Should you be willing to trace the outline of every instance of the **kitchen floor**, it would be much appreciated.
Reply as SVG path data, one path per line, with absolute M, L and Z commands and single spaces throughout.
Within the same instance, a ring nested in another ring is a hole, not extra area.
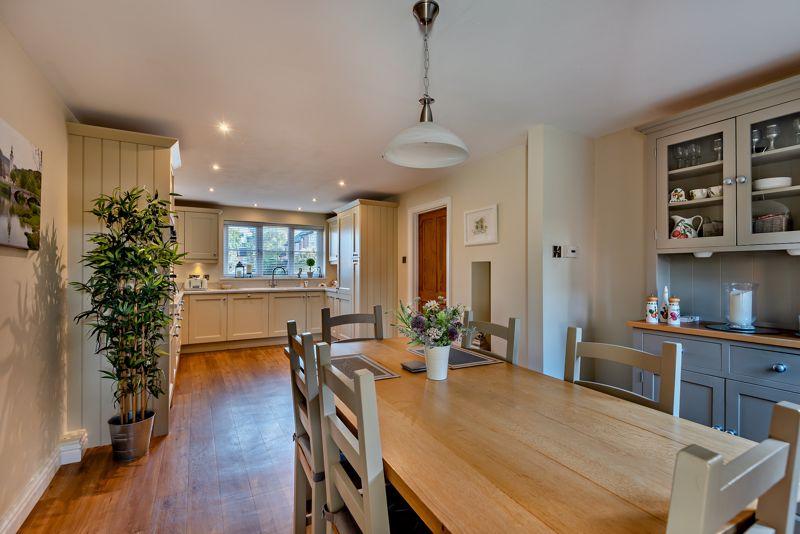
M 154 439 L 149 456 L 128 464 L 115 463 L 111 458 L 110 447 L 92 448 L 81 463 L 62 467 L 22 527 L 21 532 L 85 532 L 100 533 L 165 532 L 284 533 L 291 532 L 293 453 L 293 421 L 287 362 L 280 346 L 186 355 L 181 360 L 173 406 L 173 428 L 169 436 Z

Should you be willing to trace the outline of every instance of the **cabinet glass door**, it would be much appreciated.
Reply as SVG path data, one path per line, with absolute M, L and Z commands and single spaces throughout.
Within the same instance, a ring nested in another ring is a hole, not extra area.
M 736 245 L 736 236 L 735 139 L 735 119 L 724 121 L 657 139 L 656 155 L 658 196 L 657 201 L 657 246 L 658 250 L 667 249 L 702 250 L 707 248 Z
M 738 238 L 739 245 L 800 243 L 800 99 L 737 117 L 737 157 Z

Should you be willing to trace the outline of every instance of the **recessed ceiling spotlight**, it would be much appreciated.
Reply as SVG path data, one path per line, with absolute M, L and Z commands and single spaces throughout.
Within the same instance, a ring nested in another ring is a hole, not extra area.
M 253 207 L 258 207 L 258 205 L 259 204 L 255 203 L 254 202 Z
M 312 202 L 316 203 L 317 202 L 317 198 L 312 198 Z
M 220 170 L 220 165 L 216 163 L 215 163 L 213 164 L 212 165 L 212 169 L 216 171 Z
M 210 187 L 209 190 L 209 192 L 214 192 L 214 188 L 212 187 Z
M 344 187 L 345 185 L 345 184 L 344 180 L 340 180 L 338 183 L 338 184 L 340 187 Z
M 302 211 L 303 209 L 302 207 L 298 207 L 297 209 L 298 211 Z
M 218 131 L 219 130 L 222 134 L 227 134 L 231 132 L 231 127 L 227 122 L 223 121 L 222 121 L 217 124 Z

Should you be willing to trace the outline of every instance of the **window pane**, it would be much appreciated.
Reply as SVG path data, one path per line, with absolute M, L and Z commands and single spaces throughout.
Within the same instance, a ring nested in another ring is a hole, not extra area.
M 239 261 L 246 266 L 251 265 L 255 268 L 257 261 L 257 234 L 258 228 L 254 226 L 234 225 L 226 225 L 225 230 L 225 235 L 224 274 L 232 277 L 235 273 L 235 267 Z
M 321 232 L 314 229 L 306 229 L 296 228 L 294 231 L 293 248 L 294 254 L 294 263 L 292 272 L 297 272 L 298 268 L 304 271 L 310 270 L 307 261 L 310 258 L 314 260 L 314 266 L 310 268 L 316 273 L 317 267 L 321 267 L 319 263 L 319 254 L 321 239 Z
M 287 270 L 287 274 L 291 274 L 289 268 L 289 228 L 285 227 L 265 226 L 263 229 L 263 273 L 270 276 L 275 268 L 280 267 Z M 283 274 L 279 269 L 277 274 Z

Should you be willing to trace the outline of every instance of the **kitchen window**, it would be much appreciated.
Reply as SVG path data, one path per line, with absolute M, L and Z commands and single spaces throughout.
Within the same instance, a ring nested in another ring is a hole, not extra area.
M 223 261 L 223 277 L 235 277 L 237 263 L 241 263 L 244 267 L 245 276 L 258 277 L 271 277 L 274 268 L 283 267 L 289 276 L 297 276 L 299 270 L 305 278 L 308 268 L 306 261 L 311 257 L 316 261 L 313 270 L 315 276 L 324 276 L 324 236 L 322 227 L 290 225 L 280 225 L 264 223 L 225 221 L 224 228 Z M 276 276 L 284 274 L 279 268 Z

